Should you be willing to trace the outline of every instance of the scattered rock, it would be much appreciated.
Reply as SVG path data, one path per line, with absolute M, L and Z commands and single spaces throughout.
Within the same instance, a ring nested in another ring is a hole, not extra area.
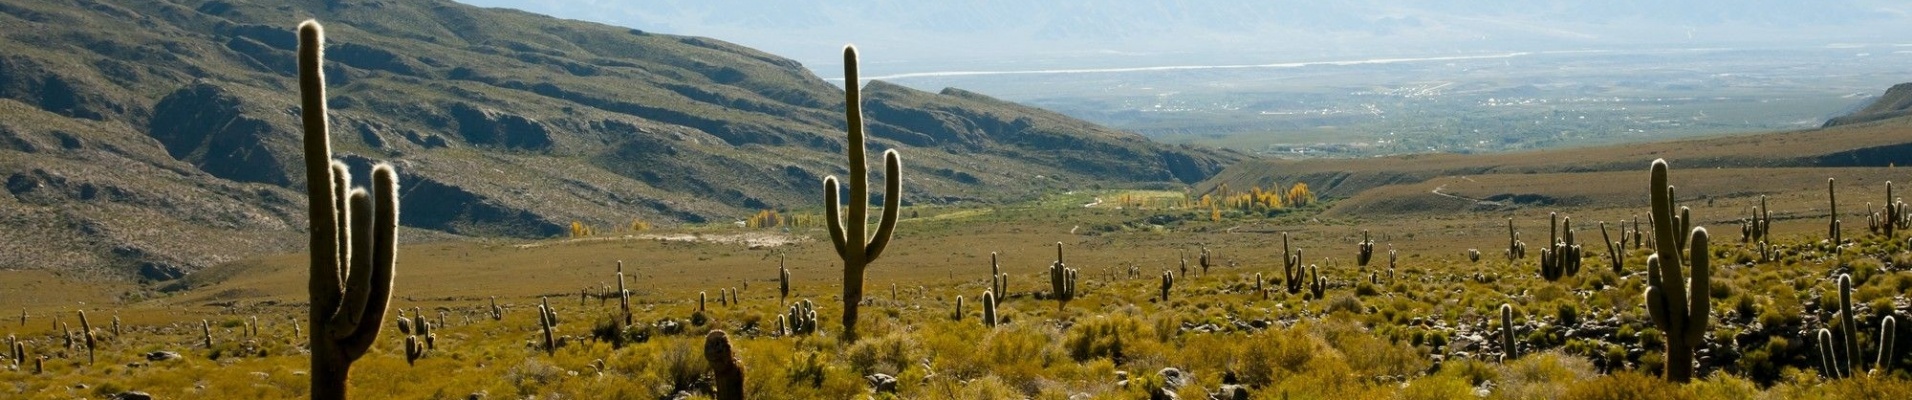
M 154 351 L 144 355 L 147 360 L 156 362 L 161 361 L 174 360 L 183 358 L 179 353 L 167 351 Z
M 115 394 L 110 397 L 111 400 L 152 400 L 153 398 L 150 394 L 138 391 L 128 391 Z
M 1192 374 L 1184 372 L 1172 367 L 1168 367 L 1159 371 L 1158 375 L 1162 377 L 1167 388 L 1179 388 L 1187 384 L 1193 378 Z
M 1210 395 L 1210 400 L 1246 400 L 1250 398 L 1249 390 L 1244 386 L 1236 384 L 1225 384 L 1220 387 L 1218 391 Z
M 897 379 L 890 375 L 878 373 L 863 377 L 872 385 L 872 389 L 877 393 L 896 393 L 897 387 Z

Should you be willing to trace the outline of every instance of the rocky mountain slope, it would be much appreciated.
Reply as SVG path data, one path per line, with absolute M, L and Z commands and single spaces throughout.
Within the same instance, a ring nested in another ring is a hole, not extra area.
M 325 22 L 335 148 L 352 164 L 390 159 L 401 170 L 403 223 L 413 239 L 436 233 L 488 237 L 541 237 L 561 234 L 573 220 L 606 229 L 640 220 L 656 223 L 724 221 L 767 209 L 815 209 L 823 176 L 843 174 L 842 91 L 792 61 L 710 38 L 658 34 L 444 1 L 55 0 L 0 3 L 0 173 L 8 193 L 0 200 L 0 268 L 56 269 L 165 280 L 235 257 L 298 250 L 303 221 L 292 27 L 307 17 Z M 1165 145 L 1056 114 L 954 89 L 931 93 L 872 81 L 864 88 L 874 150 L 896 148 L 905 156 L 905 204 L 1010 200 L 1049 190 L 1108 184 L 1187 183 L 1202 181 L 1243 156 L 1233 152 Z

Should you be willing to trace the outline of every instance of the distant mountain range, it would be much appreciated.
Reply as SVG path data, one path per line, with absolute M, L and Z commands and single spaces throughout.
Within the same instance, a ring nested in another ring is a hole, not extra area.
M 1202 0 L 1176 1 L 1002 0 L 934 1 L 879 0 L 846 2 L 819 0 L 652 0 L 640 4 L 592 0 L 462 0 L 472 4 L 523 9 L 557 16 L 665 32 L 716 36 L 795 58 L 831 77 L 835 62 L 825 44 L 855 42 L 873 54 L 889 54 L 885 62 L 870 66 L 871 75 L 946 70 L 1124 67 L 1205 63 L 1264 63 L 1346 58 L 1419 56 L 1489 51 L 1521 51 L 1629 47 L 1797 46 L 1836 43 L 1904 43 L 1912 34 L 1912 5 L 1901 1 L 1871 0 L 1531 1 L 1440 0 L 1262 1 Z
M 606 229 L 640 220 L 656 223 L 726 221 L 764 209 L 816 209 L 824 175 L 844 175 L 842 90 L 791 60 L 711 38 L 669 35 L 443 1 L 55 0 L 0 3 L 0 174 L 8 192 L 0 198 L 0 267 L 87 271 L 159 281 L 175 278 L 212 264 L 247 256 L 302 250 L 304 218 L 293 48 L 295 24 L 310 17 L 326 23 L 334 147 L 349 164 L 393 160 L 401 173 L 402 224 L 413 241 L 445 234 L 482 237 L 544 237 L 562 234 L 573 220 Z M 905 158 L 905 204 L 1007 201 L 1050 191 L 1101 185 L 1188 184 L 1206 179 L 1243 156 L 1235 152 L 1155 143 L 1136 135 L 957 89 L 931 93 L 871 81 L 863 90 L 874 150 L 897 148 Z

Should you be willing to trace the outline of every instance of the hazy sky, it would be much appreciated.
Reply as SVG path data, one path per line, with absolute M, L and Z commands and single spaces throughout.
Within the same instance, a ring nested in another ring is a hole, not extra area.
M 1742 47 L 1822 46 L 1840 44 L 1912 44 L 1912 2 L 1855 0 L 1745 0 L 1701 1 L 1653 0 L 1574 1 L 1560 0 L 1508 1 L 1271 1 L 1195 0 L 1162 2 L 983 0 L 955 1 L 889 0 L 851 1 L 807 0 L 746 1 L 732 0 L 458 0 L 479 6 L 515 8 L 552 16 L 626 26 L 659 33 L 704 36 L 737 43 L 798 60 L 815 71 L 836 71 L 842 44 L 859 45 L 868 75 L 957 70 L 1135 67 L 1174 65 L 1285 62 L 1362 57 L 1435 56 L 1500 51 L 1563 50 L 1639 47 L 1681 48 L 1719 46 Z

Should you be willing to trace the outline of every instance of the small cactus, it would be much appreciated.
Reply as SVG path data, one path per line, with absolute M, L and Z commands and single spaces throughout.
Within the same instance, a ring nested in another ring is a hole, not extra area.
M 1880 331 L 1878 339 L 1879 347 L 1878 357 L 1875 363 L 1875 372 L 1882 375 L 1889 374 L 1892 366 L 1897 360 L 1895 351 L 1896 339 L 1896 319 L 1892 316 L 1885 316 L 1880 322 Z
M 630 292 L 627 288 L 623 271 L 623 264 L 621 260 L 617 262 L 617 271 L 615 274 L 617 281 L 617 295 L 620 300 L 620 317 L 623 325 L 631 325 L 634 321 L 634 316 L 630 306 Z
M 202 319 L 203 345 L 210 350 L 214 345 L 212 334 L 209 321 Z
M 1198 264 L 1201 269 L 1202 276 L 1206 276 L 1208 273 L 1212 265 L 1211 258 L 1211 251 L 1204 245 L 1200 250 L 1198 257 Z
M 1169 295 L 1174 283 L 1174 276 L 1172 272 L 1164 271 L 1161 281 L 1160 290 L 1160 299 L 1165 303 L 1169 300 Z
M 785 320 L 788 320 L 790 334 L 799 335 L 803 335 L 815 333 L 818 327 L 817 320 L 817 315 L 814 304 L 807 299 L 794 302 L 788 309 Z
M 1624 274 L 1624 243 L 1614 243 L 1608 234 L 1605 222 L 1603 221 L 1599 223 L 1603 241 L 1606 245 L 1609 258 L 1611 262 L 1612 270 L 1615 274 Z M 1621 237 L 1625 238 L 1624 231 Z
M 1325 285 L 1320 276 L 1318 270 L 1318 266 L 1310 264 L 1309 269 L 1310 278 L 1309 289 L 1313 299 L 1320 300 L 1324 298 L 1325 290 Z
M 716 390 L 716 400 L 741 400 L 745 398 L 744 392 L 745 382 L 744 370 L 740 362 L 734 357 L 732 345 L 726 333 L 721 330 L 713 330 L 707 334 L 704 350 L 705 359 L 710 366 L 714 380 L 714 386 Z
M 1478 249 L 1474 248 L 1470 248 L 1466 250 L 1466 255 L 1470 262 L 1477 263 L 1479 262 L 1481 257 L 1481 253 Z
M 995 293 L 986 291 L 983 296 L 983 322 L 985 326 L 994 327 L 998 324 L 997 312 L 997 308 L 995 304 Z
M 490 299 L 490 316 L 495 321 L 501 321 L 503 317 L 503 308 L 496 304 L 496 296 L 492 296 Z
M 955 308 L 952 314 L 952 320 L 959 321 L 963 319 L 964 315 L 963 308 L 964 308 L 965 300 L 963 296 L 957 294 L 955 301 Z
M 707 293 L 700 290 L 698 297 L 697 309 L 695 310 L 698 312 L 706 312 Z
M 543 336 L 543 346 L 548 355 L 554 355 L 555 350 L 554 323 L 553 318 L 550 317 L 551 313 L 547 302 L 541 299 L 542 304 L 540 304 L 538 314 Z
M 414 307 L 414 320 L 416 323 L 417 336 L 424 342 L 424 347 L 429 350 L 435 349 L 435 333 L 432 332 L 433 326 L 422 313 L 419 308 Z
M 1500 308 L 1500 316 L 1502 328 L 1501 342 L 1502 352 L 1501 361 L 1504 362 L 1518 358 L 1518 352 L 1515 328 L 1513 324 L 1513 309 L 1511 305 L 1504 303 Z
M 96 350 L 97 344 L 94 333 L 83 310 L 76 311 L 82 327 L 80 335 L 84 342 L 88 353 L 88 364 L 92 364 L 96 362 Z
M 416 360 L 423 357 L 426 347 L 420 344 L 416 336 L 408 335 L 405 340 L 404 350 L 408 365 L 415 365 Z
M 1832 246 L 1836 249 L 1842 241 L 1840 233 L 1840 222 L 1837 210 L 1835 182 L 1835 178 L 1828 178 L 1827 188 L 1829 209 L 1828 234 L 1828 238 Z
M 1839 345 L 1832 332 L 1829 329 L 1823 328 L 1817 332 L 1817 348 L 1819 352 L 1823 371 L 1826 376 L 1831 379 L 1839 379 L 1845 377 L 1840 368 L 1844 365 L 1838 360 L 1836 347 Z
M 790 273 L 785 264 L 785 255 L 779 252 L 779 281 L 780 305 L 787 304 L 787 300 L 790 294 Z
M 1885 182 L 1886 200 L 1883 216 L 1882 230 L 1884 235 L 1889 239 L 1893 237 L 1895 232 L 1894 230 L 1903 216 L 1899 215 L 1900 211 L 1893 203 L 1894 199 L 1893 193 L 1892 182 Z
M 1374 245 L 1367 230 L 1362 230 L 1363 239 L 1357 243 L 1357 265 L 1363 267 L 1368 265 L 1374 253 Z
M 1063 261 L 1063 246 L 1062 242 L 1056 242 L 1057 258 L 1049 270 L 1053 297 L 1057 298 L 1059 310 L 1076 297 L 1077 269 L 1066 267 Z

